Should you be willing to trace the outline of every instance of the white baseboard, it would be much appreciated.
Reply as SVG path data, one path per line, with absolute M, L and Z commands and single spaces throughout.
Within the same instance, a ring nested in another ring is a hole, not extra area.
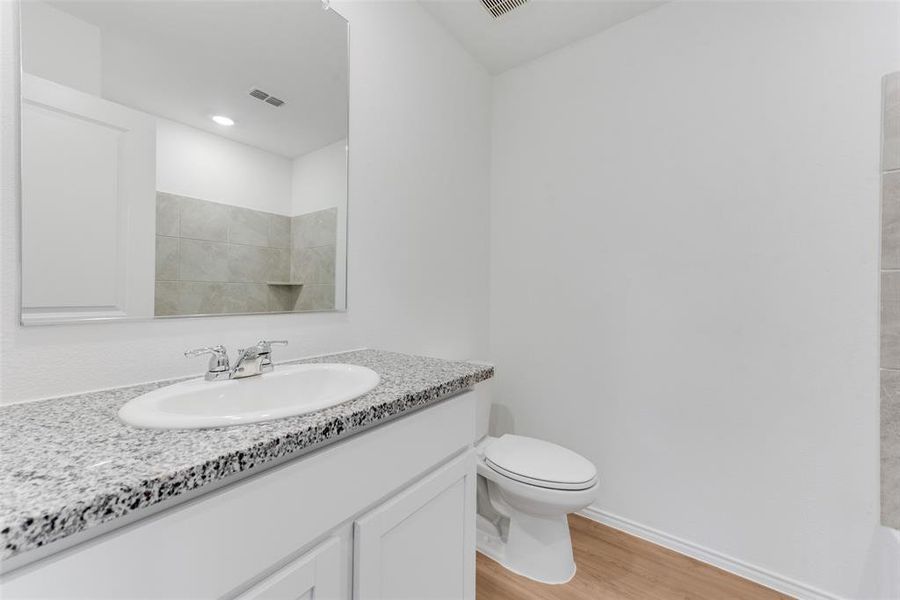
M 577 513 L 587 518 L 690 557 L 800 600 L 846 600 L 838 596 L 731 557 L 716 551 L 682 539 L 630 520 L 593 507 L 589 507 Z

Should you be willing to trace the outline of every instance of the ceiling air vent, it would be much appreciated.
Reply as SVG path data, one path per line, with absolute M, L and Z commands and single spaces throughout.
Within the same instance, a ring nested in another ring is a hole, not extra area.
M 253 88 L 249 93 L 249 95 L 257 99 L 265 102 L 273 106 L 279 107 L 286 103 L 284 101 L 269 94 L 257 88 Z
M 488 11 L 492 14 L 495 19 L 525 4 L 529 0 L 481 0 L 481 2 Z

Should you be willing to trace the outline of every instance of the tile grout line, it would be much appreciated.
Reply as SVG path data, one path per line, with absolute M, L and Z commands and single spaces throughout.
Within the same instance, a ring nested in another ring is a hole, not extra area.
M 176 280 L 168 279 L 159 279 L 158 283 L 189 283 L 229 285 L 252 285 L 272 287 L 285 287 L 267 283 L 266 281 L 261 282 L 255 281 L 221 281 L 199 280 L 184 280 L 180 279 Z M 324 282 L 301 282 L 296 284 L 298 286 L 333 286 L 333 283 Z
M 309 246 L 296 247 L 292 246 L 279 246 L 261 245 L 223 240 L 215 240 L 178 235 L 178 236 L 162 234 L 157 233 L 155 237 L 161 237 L 169 239 L 185 240 L 208 243 L 219 244 L 223 244 L 273 250 L 289 250 L 287 251 L 332 247 L 336 247 L 336 242 Z
M 156 234 L 156 237 L 161 237 L 165 238 L 200 242 L 218 244 L 223 244 L 256 248 L 272 250 L 290 250 L 290 247 L 274 246 L 250 244 L 238 242 L 215 240 L 182 236 L 176 236 L 160 234 Z

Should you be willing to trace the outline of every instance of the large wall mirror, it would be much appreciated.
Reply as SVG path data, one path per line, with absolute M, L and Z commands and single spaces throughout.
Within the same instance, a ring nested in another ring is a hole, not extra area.
M 187 316 L 341 310 L 346 308 L 348 133 L 348 22 L 318 1 L 247 1 L 23 0 L 21 7 L 22 75 L 22 323 L 35 324 L 91 319 L 138 319 Z

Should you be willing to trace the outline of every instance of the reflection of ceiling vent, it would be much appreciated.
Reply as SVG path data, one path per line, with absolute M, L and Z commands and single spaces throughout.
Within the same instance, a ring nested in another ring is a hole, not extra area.
M 282 106 L 286 102 L 269 94 L 259 89 L 255 88 L 249 92 L 249 95 L 255 98 L 265 102 L 276 107 Z
M 529 0 L 481 0 L 482 3 L 487 10 L 492 14 L 495 19 L 525 4 Z

